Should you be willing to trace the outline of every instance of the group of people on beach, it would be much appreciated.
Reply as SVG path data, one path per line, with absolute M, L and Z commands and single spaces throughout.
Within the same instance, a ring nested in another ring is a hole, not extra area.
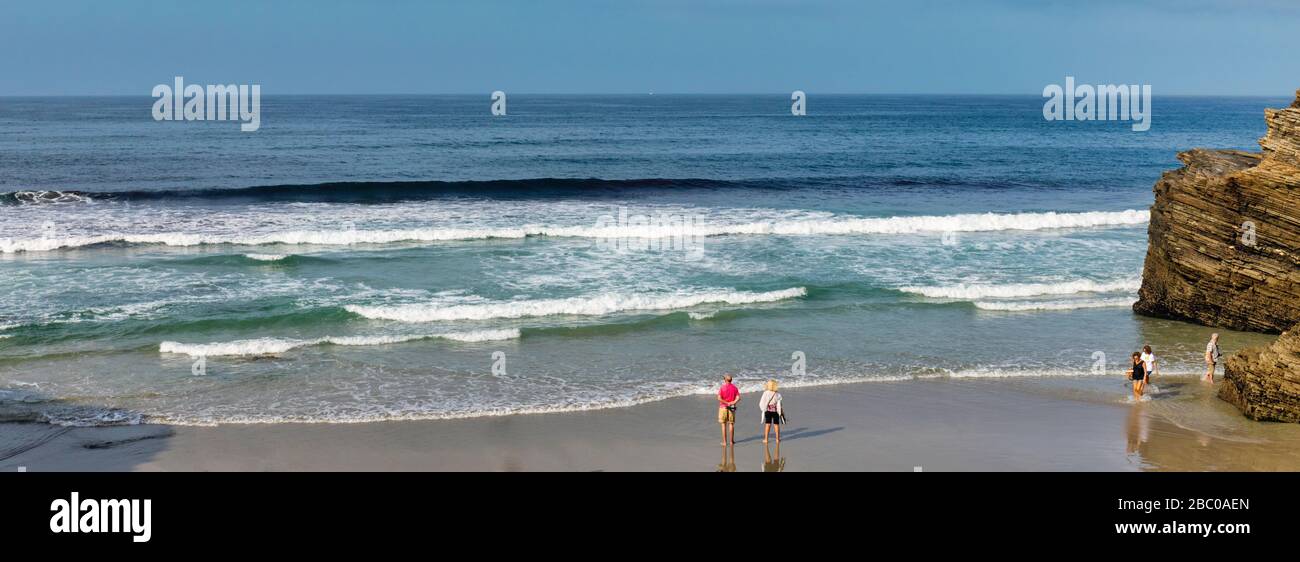
M 781 427 L 786 421 L 781 395 L 778 391 L 778 382 L 771 378 L 764 384 L 764 391 L 760 397 L 758 405 L 762 416 L 763 434 L 763 443 L 768 443 L 771 432 L 775 429 L 775 439 L 779 444 Z M 721 427 L 722 446 L 735 445 L 735 424 L 738 405 L 741 400 L 741 393 L 733 383 L 731 374 L 726 374 L 718 393 L 719 406 L 718 411 L 718 421 Z
M 1131 354 L 1132 367 L 1126 371 L 1126 376 L 1132 381 L 1133 391 L 1133 400 L 1140 401 L 1151 383 L 1151 377 L 1157 366 L 1157 360 L 1150 345 L 1145 345 L 1140 352 L 1136 351 Z
M 732 375 L 726 373 L 718 392 L 719 405 L 717 419 L 721 429 L 722 446 L 735 445 L 735 427 L 738 405 L 741 400 L 741 393 L 734 383 Z M 758 405 L 762 417 L 763 443 L 769 443 L 769 437 L 774 429 L 776 443 L 781 441 L 781 425 L 787 422 L 776 379 L 769 379 L 765 384 Z M 1151 384 L 1152 377 L 1159 369 L 1159 361 L 1150 345 L 1144 345 L 1141 351 L 1136 351 L 1131 354 L 1132 367 L 1125 372 L 1126 378 L 1132 381 L 1133 401 L 1141 401 Z M 1205 349 L 1206 373 L 1202 379 L 1212 383 L 1217 364 L 1221 362 L 1222 354 L 1218 344 L 1219 334 L 1213 333 Z
M 1141 400 L 1151 383 L 1151 377 L 1158 369 L 1159 363 L 1150 345 L 1145 345 L 1140 352 L 1133 352 L 1131 356 L 1132 367 L 1126 371 L 1126 377 L 1133 382 L 1133 397 L 1135 401 Z M 1207 369 L 1203 379 L 1212 383 L 1216 366 L 1221 360 L 1222 354 L 1218 344 L 1219 334 L 1213 333 L 1206 347 L 1205 354 L 1205 360 Z

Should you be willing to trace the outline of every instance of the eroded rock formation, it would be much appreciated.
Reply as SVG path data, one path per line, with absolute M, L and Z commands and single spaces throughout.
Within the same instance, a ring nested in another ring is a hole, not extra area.
M 1285 333 L 1275 342 L 1266 348 L 1248 348 L 1228 358 L 1225 365 L 1226 377 L 1219 394 L 1220 398 L 1233 404 L 1251 419 L 1267 421 L 1300 422 L 1300 329 L 1294 329 Z
M 1279 333 L 1300 323 L 1300 98 L 1288 109 L 1266 111 L 1268 134 L 1260 142 L 1264 153 L 1195 149 L 1178 155 L 1185 167 L 1165 173 L 1155 186 L 1143 283 L 1135 309 L 1139 313 L 1243 330 Z
M 1259 141 L 1264 152 L 1257 154 L 1238 151 L 1193 149 L 1178 155 L 1185 167 L 1165 173 L 1156 184 L 1142 288 L 1134 308 L 1139 313 L 1237 329 L 1275 333 L 1290 329 L 1300 323 L 1300 91 L 1290 108 L 1265 110 L 1268 133 Z M 1270 348 L 1246 350 L 1229 359 L 1220 396 L 1254 419 L 1300 421 L 1300 329 L 1294 329 Z

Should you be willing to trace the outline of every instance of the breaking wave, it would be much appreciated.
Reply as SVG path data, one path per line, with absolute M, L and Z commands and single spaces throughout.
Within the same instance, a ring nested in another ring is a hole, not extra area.
M 197 357 L 236 356 L 254 356 L 275 355 L 299 348 L 321 345 L 356 346 L 370 346 L 394 344 L 429 339 L 444 339 L 461 342 L 477 342 L 506 340 L 519 338 L 521 333 L 518 329 L 503 329 L 437 334 L 394 336 L 361 336 L 327 337 L 306 340 L 298 339 L 263 338 L 203 344 L 190 344 L 168 341 L 162 343 L 159 348 L 160 353 L 182 354 Z
M 990 298 L 1021 298 L 1048 295 L 1067 295 L 1079 293 L 1087 293 L 1136 292 L 1141 286 L 1141 279 L 1131 279 L 1103 282 L 1084 279 L 1054 283 L 1003 284 L 999 285 L 963 284 L 940 286 L 911 286 L 899 288 L 903 292 L 923 295 L 927 297 L 962 300 L 970 300 Z
M 1078 300 L 1067 300 L 1032 302 L 1002 301 L 978 301 L 974 303 L 975 307 L 983 310 L 1000 311 L 1052 311 L 1097 308 L 1107 308 L 1130 307 L 1137 301 L 1132 298 L 1116 298 L 1112 299 Z
M 349 305 L 345 307 L 348 311 L 370 319 L 391 320 L 406 322 L 427 322 L 465 320 L 509 319 L 558 315 L 598 316 L 625 311 L 647 311 L 683 309 L 710 303 L 743 304 L 772 302 L 806 296 L 806 288 L 799 287 L 767 292 L 713 291 L 683 294 L 652 294 L 632 295 L 608 294 L 599 296 L 452 305 L 414 304 L 387 306 L 371 306 Z
M 23 239 L 0 239 L 0 253 L 11 253 L 76 248 L 105 244 L 147 244 L 183 247 L 209 245 L 346 245 L 553 237 L 609 239 L 630 238 L 690 238 L 732 235 L 766 235 L 797 236 L 818 235 L 909 234 L 929 232 L 980 232 L 1128 226 L 1143 224 L 1149 220 L 1149 211 L 1127 210 L 1107 212 L 1099 211 L 1072 213 L 963 214 L 942 216 L 901 216 L 872 218 L 848 217 L 748 222 L 729 224 L 710 224 L 705 220 L 663 224 L 599 226 L 524 226 L 509 228 L 421 228 L 378 230 L 336 229 L 332 230 L 297 230 L 256 234 L 213 234 L 170 232 L 139 234 L 111 234 Z
M 0 193 L 0 204 L 24 205 L 54 204 L 65 203 L 87 203 L 93 200 L 91 195 L 83 192 L 73 191 L 39 190 L 28 190 L 26 191 L 19 191 Z
M 290 255 L 284 254 L 269 254 L 249 253 L 242 256 L 255 261 L 270 262 L 280 261 L 290 257 Z

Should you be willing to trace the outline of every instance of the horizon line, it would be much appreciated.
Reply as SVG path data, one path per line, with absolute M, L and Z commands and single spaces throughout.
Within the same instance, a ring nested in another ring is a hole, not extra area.
M 511 92 L 503 89 L 508 96 L 717 96 L 787 96 L 796 90 L 772 92 L 625 92 Z M 810 96 L 953 96 L 964 97 L 987 96 L 1021 96 L 1044 97 L 1041 93 L 1008 92 L 821 92 L 802 90 Z M 340 93 L 294 92 L 262 93 L 263 96 L 375 97 L 386 96 L 490 96 L 492 91 L 479 92 L 392 92 L 374 93 L 352 92 Z M 68 98 L 157 97 L 147 93 L 134 94 L 118 93 L 39 93 L 35 94 L 0 94 L 0 98 Z M 1179 97 L 1229 97 L 1252 98 L 1290 97 L 1296 95 L 1297 91 L 1275 94 L 1241 93 L 1153 93 L 1152 96 Z

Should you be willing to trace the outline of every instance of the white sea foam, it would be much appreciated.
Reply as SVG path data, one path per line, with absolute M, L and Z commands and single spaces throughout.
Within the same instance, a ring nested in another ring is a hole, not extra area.
M 438 338 L 470 343 L 475 342 L 496 341 L 512 339 L 516 339 L 520 337 L 521 333 L 519 329 L 500 329 L 498 330 L 485 330 L 449 333 L 439 335 Z
M 428 322 L 462 320 L 508 319 L 557 315 L 599 316 L 618 312 L 645 310 L 649 311 L 683 309 L 710 303 L 743 304 L 771 302 L 806 296 L 807 292 L 802 286 L 788 289 L 758 293 L 722 290 L 693 293 L 659 294 L 614 294 L 558 299 L 524 300 L 476 304 L 447 305 L 433 304 L 413 304 L 389 306 L 371 306 L 349 305 L 344 307 L 349 311 L 367 318 L 408 322 Z
M 901 291 L 936 298 L 967 300 L 990 298 L 1021 298 L 1048 295 L 1065 295 L 1081 293 L 1136 292 L 1141 286 L 1141 279 L 1131 279 L 1107 282 L 1100 282 L 1084 279 L 1054 283 L 1004 284 L 1000 285 L 961 284 L 942 286 L 918 286 L 900 287 Z
M 697 320 L 709 319 L 714 317 L 717 313 L 717 311 L 713 311 L 709 312 L 688 312 L 689 318 Z
M 266 355 L 282 353 L 295 348 L 317 344 L 322 340 L 303 340 L 268 338 L 258 338 L 260 339 L 241 340 L 229 342 L 202 344 L 189 344 L 171 341 L 163 341 L 160 346 L 160 353 L 166 353 L 183 354 L 197 357 L 202 356 L 229 356 Z
M 353 412 L 345 415 L 315 414 L 302 415 L 271 413 L 252 415 L 192 416 L 171 416 L 159 415 L 149 416 L 149 422 L 178 425 L 209 426 L 225 424 L 328 423 L 365 423 L 382 421 L 466 419 L 471 418 L 579 412 L 630 407 L 685 396 L 715 394 L 718 390 L 716 383 L 672 383 L 629 396 L 619 398 L 577 401 L 564 404 L 504 407 L 495 406 L 456 411 L 403 411 L 392 408 L 378 408 L 370 413 Z M 912 376 L 886 375 L 821 377 L 781 381 L 782 389 L 813 387 L 870 382 L 899 382 L 912 380 Z M 752 380 L 737 380 L 736 384 L 742 393 L 762 392 L 766 378 L 756 378 Z
M 237 245 L 344 245 L 450 241 L 501 238 L 523 238 L 533 236 L 595 238 L 668 238 L 734 235 L 820 235 L 905 234 L 927 232 L 966 232 L 1084 228 L 1139 225 L 1149 221 L 1149 211 L 1127 210 L 1109 212 L 985 214 L 964 214 L 941 216 L 910 216 L 873 218 L 841 217 L 807 219 L 791 218 L 768 221 L 710 224 L 706 221 L 678 225 L 594 226 L 524 226 L 509 228 L 422 228 L 379 230 L 363 230 L 338 228 L 323 230 L 293 230 L 255 234 L 240 233 L 208 234 L 188 232 L 127 233 L 24 239 L 0 239 L 0 253 L 44 251 L 112 243 L 188 246 L 228 244 Z
M 139 425 L 144 423 L 145 414 L 120 409 L 87 407 L 78 407 L 42 413 L 36 420 L 41 422 L 64 427 L 94 427 L 132 425 Z
M 1097 308 L 1131 307 L 1137 300 L 1132 298 L 1115 298 L 1111 299 L 1092 299 L 1041 301 L 977 301 L 973 304 L 979 309 L 995 311 L 1052 311 Z
M 85 195 L 73 192 L 65 192 L 50 190 L 29 190 L 27 191 L 18 191 L 11 193 L 14 200 L 21 204 L 77 203 L 87 203 L 93 201 L 90 197 Z
M 392 336 L 359 336 L 327 337 L 307 340 L 274 338 L 263 338 L 203 344 L 190 344 L 168 341 L 162 343 L 159 349 L 160 353 L 182 354 L 197 357 L 236 356 L 256 356 L 280 354 L 298 348 L 319 345 L 362 346 L 384 345 L 436 338 L 464 342 L 474 342 L 495 341 L 520 338 L 519 329 L 503 329 L 435 334 Z
M 934 377 L 935 378 L 972 379 L 1037 378 L 1062 377 L 1078 377 L 1099 376 L 1086 369 L 1040 368 L 1007 368 L 988 367 L 951 371 L 947 371 Z
M 164 408 L 160 411 L 146 408 L 133 419 L 121 419 L 122 410 L 105 412 L 96 418 L 80 415 L 75 418 L 61 413 L 47 420 L 53 423 L 72 425 L 115 425 L 123 423 L 161 423 L 192 426 L 211 426 L 225 424 L 327 423 L 361 423 L 382 421 L 455 419 L 590 411 L 634 406 L 683 396 L 712 395 L 717 392 L 717 382 L 710 380 L 659 382 L 640 389 L 630 388 L 591 393 L 568 394 L 553 403 L 502 404 L 495 401 L 460 403 L 449 407 L 445 401 L 362 404 L 335 404 L 313 401 L 311 409 L 280 408 L 233 411 L 229 408 L 196 410 Z M 942 371 L 929 375 L 866 374 L 858 375 L 812 375 L 797 379 L 782 378 L 780 387 L 787 389 L 861 383 L 896 383 L 928 378 L 989 379 L 1060 377 L 1104 378 L 1113 375 L 1118 381 L 1118 370 L 1104 376 L 1093 373 L 1089 369 L 1006 367 L 987 367 L 956 371 Z M 748 393 L 761 391 L 767 375 L 742 375 L 735 381 L 741 391 Z M 1200 376 L 1189 371 L 1185 376 Z
M 263 261 L 267 262 L 280 261 L 290 256 L 286 254 L 270 254 L 251 253 L 247 254 L 244 254 L 244 257 L 257 261 Z
M 992 367 L 984 367 L 954 371 L 948 370 L 932 376 L 920 376 L 916 378 L 988 379 L 1023 378 L 1080 377 L 1111 377 L 1119 380 L 1125 369 L 1117 366 L 1111 366 L 1103 373 L 1095 373 L 1089 368 L 1081 368 L 1077 369 L 1053 367 L 1035 368 L 1018 367 L 1014 368 Z M 1203 376 L 1203 369 L 1198 372 L 1190 365 L 1175 365 L 1170 372 L 1158 372 L 1156 375 L 1180 378 L 1190 378 Z M 1148 389 L 1148 393 L 1157 393 L 1160 391 L 1152 384 Z
M 927 216 L 794 221 L 775 223 L 757 223 L 771 225 L 770 231 L 744 232 L 740 233 L 803 234 L 893 234 L 927 232 L 968 232 L 1018 230 L 1031 230 L 1139 225 L 1149 221 L 1149 211 L 1128 210 L 1115 212 L 1048 213 L 984 214 L 963 214 L 944 216 Z

